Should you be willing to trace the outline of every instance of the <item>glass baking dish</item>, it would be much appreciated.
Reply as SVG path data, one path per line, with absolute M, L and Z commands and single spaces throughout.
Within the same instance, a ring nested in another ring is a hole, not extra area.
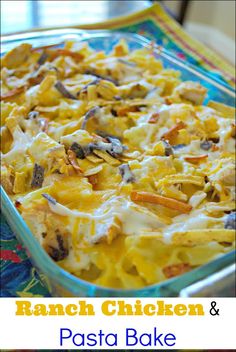
M 23 244 L 27 251 L 33 264 L 42 275 L 45 284 L 53 296 L 69 296 L 104 297 L 108 296 L 119 297 L 175 297 L 180 295 L 185 290 L 198 282 L 207 281 L 206 285 L 211 285 L 214 289 L 214 281 L 209 279 L 218 273 L 223 271 L 235 262 L 235 251 L 226 254 L 192 271 L 182 275 L 157 284 L 139 289 L 128 290 L 112 289 L 98 286 L 82 280 L 65 271 L 61 268 L 51 259 L 40 245 L 29 229 L 25 222 L 14 206 L 12 202 L 2 187 L 1 189 L 1 199 L 2 211 L 12 229 L 21 243 Z M 224 84 L 220 84 L 212 79 L 203 71 L 177 58 L 160 46 L 156 46 L 144 37 L 134 34 L 104 31 L 85 31 L 73 29 L 66 29 L 62 30 L 49 30 L 8 36 L 2 37 L 2 50 L 1 54 L 3 54 L 15 46 L 23 42 L 27 42 L 36 47 L 47 45 L 56 45 L 60 46 L 65 40 L 88 41 L 89 45 L 96 50 L 103 50 L 107 53 L 121 38 L 125 38 L 131 51 L 145 47 L 152 47 L 154 55 L 162 60 L 165 67 L 176 69 L 180 71 L 183 80 L 189 80 L 198 81 L 208 89 L 208 95 L 205 103 L 209 100 L 215 100 L 228 105 L 235 106 L 235 95 L 233 89 Z M 227 275 L 218 275 L 221 279 L 221 288 Z M 217 297 L 217 292 L 212 295 Z

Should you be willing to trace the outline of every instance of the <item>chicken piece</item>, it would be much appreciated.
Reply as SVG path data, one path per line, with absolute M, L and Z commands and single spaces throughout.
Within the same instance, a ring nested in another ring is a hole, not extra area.
M 187 81 L 182 83 L 174 89 L 174 95 L 180 96 L 179 97 L 189 101 L 196 105 L 201 105 L 204 101 L 207 90 L 207 89 L 199 84 L 200 83 L 189 81 Z

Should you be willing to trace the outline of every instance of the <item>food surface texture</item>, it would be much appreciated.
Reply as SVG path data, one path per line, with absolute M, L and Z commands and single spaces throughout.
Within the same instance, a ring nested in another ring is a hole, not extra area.
M 123 38 L 113 48 L 111 52 L 95 51 L 85 42 L 67 41 L 62 48 L 52 47 L 33 48 L 28 44 L 22 44 L 2 56 L 1 83 L 1 165 L 2 185 L 34 235 L 51 258 L 67 271 L 84 280 L 104 287 L 127 289 L 135 289 L 161 282 L 175 276 L 185 273 L 214 259 L 233 249 L 235 237 L 235 131 L 234 108 L 212 101 L 205 105 L 208 90 L 197 82 L 181 80 L 180 72 L 166 68 L 149 47 L 131 51 Z

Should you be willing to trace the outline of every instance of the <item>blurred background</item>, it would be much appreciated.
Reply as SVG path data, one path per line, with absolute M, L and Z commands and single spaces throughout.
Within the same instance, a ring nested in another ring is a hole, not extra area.
M 70 25 L 90 23 L 103 21 L 110 18 L 129 14 L 151 6 L 156 1 L 129 1 L 121 0 L 117 1 L 113 0 L 107 1 L 51 1 L 29 0 L 25 1 L 21 0 L 16 1 L 6 0 L 1 0 L 1 31 L 2 35 L 31 29 L 37 27 L 70 26 Z M 228 61 L 235 64 L 235 0 L 216 1 L 212 0 L 207 1 L 193 0 L 167 0 L 165 1 L 158 1 L 165 7 L 166 11 L 180 23 L 192 36 L 201 41 L 222 56 Z

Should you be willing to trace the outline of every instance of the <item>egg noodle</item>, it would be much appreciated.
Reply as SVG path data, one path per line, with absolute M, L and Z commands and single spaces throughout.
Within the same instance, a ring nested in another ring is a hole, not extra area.
M 2 59 L 2 77 L 1 102 L 2 120 L 1 135 L 2 141 L 1 170 L 3 186 L 33 233 L 46 251 L 62 268 L 83 279 L 102 286 L 117 288 L 132 289 L 150 285 L 184 273 L 232 250 L 234 245 L 235 213 L 234 183 L 235 179 L 235 129 L 233 108 L 213 101 L 202 105 L 208 91 L 197 82 L 182 82 L 178 71 L 165 68 L 149 48 L 130 51 L 126 42 L 121 39 L 109 54 L 91 49 L 87 43 L 67 41 L 61 49 L 55 46 L 33 48 L 28 44 L 22 44 L 7 53 Z

